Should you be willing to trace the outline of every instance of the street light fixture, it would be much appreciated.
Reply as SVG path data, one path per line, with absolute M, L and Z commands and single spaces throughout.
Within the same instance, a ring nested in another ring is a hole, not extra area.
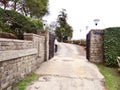
M 89 26 L 86 26 L 86 30 L 88 30 Z
M 99 19 L 95 19 L 93 20 L 95 24 L 95 26 L 97 26 L 99 21 L 101 21 Z
M 80 33 L 82 31 L 80 28 Z
M 47 21 L 48 20 L 42 20 L 43 22 L 43 29 L 45 30 L 46 29 Z

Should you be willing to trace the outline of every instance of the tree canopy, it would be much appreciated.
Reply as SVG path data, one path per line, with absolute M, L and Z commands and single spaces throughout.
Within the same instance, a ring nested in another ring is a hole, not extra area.
M 9 0 L 0 0 L 0 6 L 4 6 L 3 7 L 5 10 L 8 6 L 9 8 Z
M 61 13 L 58 15 L 58 19 L 57 22 L 58 24 L 56 28 L 55 33 L 58 39 L 58 41 L 64 41 L 69 40 L 67 39 L 72 37 L 73 28 L 72 30 L 72 28 L 67 22 L 67 14 L 65 9 L 61 9 L 63 10 L 59 12 Z
M 39 20 L 33 19 L 29 17 L 27 17 L 14 11 L 8 10 L 4 10 L 0 8 L 0 31 L 5 32 L 13 33 L 14 34 L 20 39 L 24 38 L 23 37 L 23 33 L 25 32 L 30 33 L 37 33 L 37 30 L 43 30 L 43 25 L 41 21 Z
M 9 7 L 9 9 L 16 11 L 25 15 L 26 16 L 28 16 L 36 18 L 41 18 L 43 16 L 47 13 L 48 13 L 48 9 L 47 8 L 48 4 L 48 0 L 0 0 L 0 4 L 2 8 L 3 7 L 5 9 Z

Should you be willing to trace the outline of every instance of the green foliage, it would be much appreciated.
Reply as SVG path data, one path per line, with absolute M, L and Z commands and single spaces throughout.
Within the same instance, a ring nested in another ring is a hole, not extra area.
M 42 21 L 35 19 L 27 17 L 25 18 L 29 19 L 27 20 L 33 23 L 35 27 L 32 28 L 34 29 L 35 28 L 37 30 L 43 30 L 43 25 Z M 36 31 L 35 30 L 35 32 L 36 32 Z
M 35 16 L 36 18 L 40 18 L 46 14 L 47 11 L 48 13 L 47 8 L 48 0 L 27 0 L 25 1 L 26 5 L 26 8 L 28 8 L 30 13 L 31 18 L 32 17 Z
M 48 0 L 0 0 L 0 6 L 2 9 L 2 5 L 4 9 L 9 8 L 9 10 L 13 10 L 23 14 L 26 16 L 30 16 L 36 18 L 40 18 L 46 14 L 47 12 L 48 14 L 48 7 L 47 9 L 48 4 Z
M 40 30 L 43 29 L 43 25 L 41 21 L 39 20 L 32 19 L 24 16 L 14 11 L 6 10 L 4 10 L 0 8 L 0 27 L 3 32 L 7 32 L 15 34 L 18 38 L 22 39 L 23 38 L 23 34 L 24 32 L 31 33 L 35 33 L 38 31 L 36 30 Z
M 34 73 L 32 73 L 30 74 L 25 78 L 19 82 L 14 85 L 12 90 L 25 90 L 26 86 L 30 83 L 35 80 L 40 76 Z
M 116 27 L 112 28 L 108 28 L 105 30 L 104 31 L 104 49 L 105 55 L 104 53 L 105 57 L 105 62 L 107 66 L 113 67 L 117 66 L 117 56 L 120 56 L 120 28 L 119 27 Z
M 97 65 L 101 72 L 104 76 L 105 78 L 105 82 L 107 89 L 108 90 L 120 90 L 120 77 L 118 71 L 117 73 L 117 68 L 113 68 L 105 67 L 104 65 L 98 64 Z
M 64 41 L 69 40 L 67 39 L 72 37 L 73 28 L 72 30 L 72 28 L 67 22 L 67 15 L 65 11 L 65 9 L 63 9 L 58 16 L 58 20 L 57 23 L 58 21 L 58 26 L 56 28 L 55 33 L 58 38 L 58 41 Z
M 80 42 L 81 47 L 82 46 L 86 46 L 86 40 L 85 39 L 81 39 Z

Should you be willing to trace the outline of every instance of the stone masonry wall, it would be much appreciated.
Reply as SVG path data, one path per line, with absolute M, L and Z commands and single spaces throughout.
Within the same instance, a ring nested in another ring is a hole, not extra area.
M 37 58 L 42 60 L 41 61 L 41 62 L 45 61 L 45 48 L 46 50 L 45 43 L 46 45 L 45 40 L 45 36 L 42 36 L 30 33 L 26 33 L 24 34 L 24 38 L 25 40 L 29 40 L 33 41 L 33 45 L 36 49 L 37 47 L 37 53 L 38 51 L 37 56 Z
M 54 55 L 54 45 L 55 35 L 52 33 L 46 30 L 44 31 L 38 31 L 38 33 L 37 31 L 38 35 L 46 37 L 45 38 L 45 48 L 46 46 L 45 50 L 46 54 L 45 52 L 46 56 L 45 54 L 45 60 L 47 60 L 51 59 Z
M 45 60 L 49 60 L 49 34 L 50 32 L 46 30 L 44 31 L 38 31 L 37 34 L 41 36 L 44 36 L 45 38 Z
M 91 30 L 87 36 L 87 58 L 89 61 L 99 63 L 103 62 L 103 30 Z
M 32 42 L 32 41 L 19 40 L 11 39 L 0 38 L 0 51 L 12 50 L 16 50 L 27 49 L 33 48 L 34 46 Z
M 25 38 L 25 40 L 18 40 L 8 39 L 0 38 L 0 90 L 6 90 L 11 88 L 13 83 L 15 83 L 19 81 L 20 80 L 28 74 L 33 71 L 39 66 L 41 62 L 45 61 L 45 37 L 43 36 L 41 36 L 33 34 L 26 34 L 28 33 L 24 34 Z
M 37 62 L 35 58 L 36 58 L 36 54 L 32 54 L 34 55 L 30 55 L 21 57 L 14 59 L 13 59 L 6 61 L 0 62 L 0 90 L 7 90 L 7 88 L 11 88 L 13 86 L 11 85 L 19 81 L 20 80 L 22 80 L 20 79 L 26 76 L 26 75 L 35 70 L 36 66 L 35 67 L 36 62 Z

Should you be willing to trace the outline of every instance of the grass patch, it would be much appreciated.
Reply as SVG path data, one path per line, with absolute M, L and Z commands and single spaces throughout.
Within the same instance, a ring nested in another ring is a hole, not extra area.
M 120 74 L 118 72 L 117 68 L 110 68 L 100 64 L 97 64 L 98 67 L 103 75 L 104 75 L 105 79 L 106 86 L 108 90 L 120 90 Z
M 30 74 L 20 81 L 14 85 L 12 90 L 25 90 L 26 86 L 30 83 L 35 80 L 39 77 L 39 75 L 34 73 L 30 73 Z

